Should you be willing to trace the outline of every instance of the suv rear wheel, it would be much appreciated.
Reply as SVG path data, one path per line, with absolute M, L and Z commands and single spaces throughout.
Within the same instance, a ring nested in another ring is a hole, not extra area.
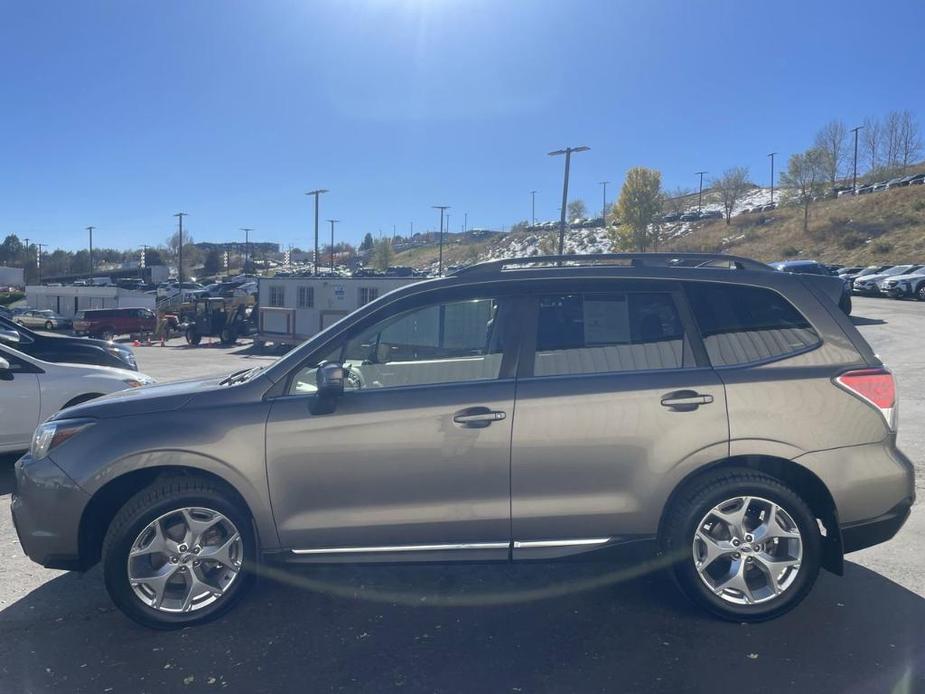
M 916 298 L 920 301 L 925 301 L 925 283 L 922 283 L 918 288 L 916 292 Z
M 208 481 L 188 476 L 160 479 L 130 499 L 112 521 L 103 543 L 103 567 L 106 587 L 112 599 L 130 618 L 145 626 L 161 629 L 172 629 L 211 621 L 225 613 L 241 598 L 253 582 L 256 546 L 249 518 L 219 487 Z
M 673 563 L 673 575 L 682 590 L 691 600 L 719 617 L 735 621 L 761 621 L 779 616 L 796 606 L 810 591 L 818 574 L 821 555 L 821 539 L 816 520 L 806 503 L 791 489 L 774 478 L 751 470 L 731 469 L 708 476 L 684 492 L 669 511 L 662 539 L 663 549 Z

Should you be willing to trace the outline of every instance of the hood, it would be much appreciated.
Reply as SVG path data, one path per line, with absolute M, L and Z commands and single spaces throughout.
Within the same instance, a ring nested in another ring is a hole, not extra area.
M 175 410 L 184 406 L 197 394 L 210 390 L 221 388 L 222 377 L 208 379 L 199 379 L 174 382 L 127 389 L 103 396 L 74 407 L 68 408 L 66 417 L 70 418 L 76 416 L 98 418 L 110 418 Z M 137 372 L 125 371 L 128 377 L 138 377 Z M 117 372 L 121 370 L 111 369 Z
M 855 280 L 857 282 L 877 282 L 881 280 L 886 279 L 894 277 L 890 275 L 879 274 L 867 275 L 860 277 L 856 277 Z

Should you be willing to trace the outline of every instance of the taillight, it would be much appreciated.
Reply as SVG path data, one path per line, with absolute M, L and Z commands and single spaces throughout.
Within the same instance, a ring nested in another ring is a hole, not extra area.
M 881 412 L 890 428 L 895 429 L 896 390 L 893 375 L 887 368 L 872 368 L 848 371 L 835 378 L 836 383 L 849 392 L 859 397 Z

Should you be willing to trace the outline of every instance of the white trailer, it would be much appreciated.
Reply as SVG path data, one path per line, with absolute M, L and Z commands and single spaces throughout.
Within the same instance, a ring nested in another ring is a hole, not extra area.
M 83 286 L 53 286 L 31 285 L 26 287 L 26 303 L 34 309 L 50 309 L 67 318 L 73 318 L 77 312 L 89 309 L 118 308 L 147 308 L 153 310 L 155 306 L 155 296 L 147 293 L 121 289 L 116 287 Z
M 24 269 L 16 267 L 0 266 L 0 286 L 6 287 L 10 286 L 15 287 L 24 287 Z
M 373 277 L 322 277 L 301 277 L 259 278 L 258 283 L 258 307 L 256 343 L 260 345 L 269 342 L 276 344 L 296 345 L 311 337 L 363 305 L 396 288 L 419 281 L 419 278 Z

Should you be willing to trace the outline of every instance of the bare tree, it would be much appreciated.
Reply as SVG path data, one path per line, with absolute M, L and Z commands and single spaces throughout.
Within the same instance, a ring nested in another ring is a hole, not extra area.
M 748 169 L 744 167 L 734 167 L 724 171 L 720 179 L 714 179 L 711 183 L 714 190 L 719 193 L 724 209 L 726 224 L 730 225 L 731 215 L 736 203 L 749 187 L 748 174 Z
M 567 217 L 568 221 L 573 221 L 577 219 L 584 218 L 588 216 L 587 207 L 584 201 L 580 199 L 576 199 L 569 202 L 567 206 Z
M 867 165 L 868 172 L 875 172 L 880 168 L 881 164 L 880 158 L 882 143 L 882 132 L 883 128 L 879 119 L 872 117 L 866 117 L 863 123 L 861 132 L 863 144 L 863 150 Z
M 823 193 L 826 178 L 825 153 L 815 148 L 811 148 L 805 152 L 792 155 L 789 160 L 787 170 L 781 174 L 782 183 L 789 189 L 788 194 L 802 206 L 804 210 L 803 228 L 804 234 L 808 228 L 809 207 L 815 199 Z
M 673 214 L 680 214 L 686 211 L 690 197 L 696 193 L 693 190 L 685 187 L 677 187 L 664 193 L 663 203 L 663 207 L 666 213 Z
M 897 162 L 901 167 L 901 172 L 905 174 L 908 166 L 921 156 L 923 145 L 919 125 L 912 114 L 908 111 L 902 111 L 899 118 Z
M 843 121 L 836 119 L 829 122 L 818 131 L 815 140 L 814 149 L 818 150 L 823 157 L 821 162 L 825 176 L 833 186 L 845 169 L 845 164 L 848 153 L 847 136 L 847 129 Z
M 885 119 L 883 129 L 883 134 L 881 146 L 881 158 L 883 167 L 890 173 L 895 172 L 900 165 L 900 147 L 902 123 L 902 113 L 895 111 L 888 113 Z

